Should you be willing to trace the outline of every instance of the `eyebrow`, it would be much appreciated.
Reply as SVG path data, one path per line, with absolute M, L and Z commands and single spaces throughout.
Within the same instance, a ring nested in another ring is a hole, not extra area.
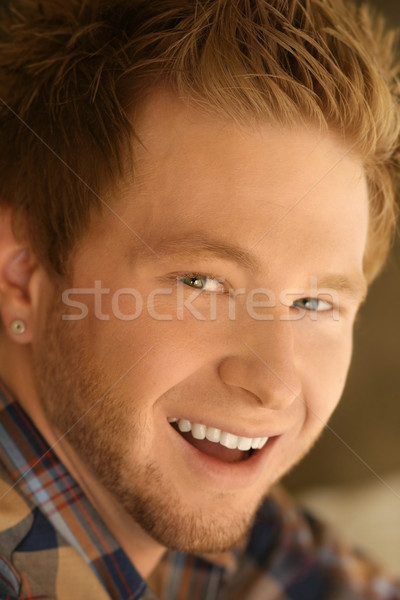
M 330 274 L 317 278 L 318 288 L 329 288 L 345 293 L 352 297 L 356 297 L 362 304 L 367 297 L 368 287 L 365 277 L 358 271 L 350 276 L 348 276 L 341 274 Z
M 261 270 L 261 262 L 247 250 L 238 245 L 198 234 L 193 235 L 162 240 L 158 243 L 154 249 L 161 259 L 170 254 L 170 253 L 184 257 L 191 258 L 198 258 L 200 255 L 217 257 L 237 264 L 252 272 L 256 272 Z
M 171 254 L 190 259 L 202 257 L 217 257 L 243 267 L 247 270 L 256 273 L 262 271 L 262 264 L 260 260 L 244 248 L 236 244 L 213 238 L 207 235 L 197 233 L 161 240 L 153 248 L 161 260 Z M 316 277 L 318 288 L 329 288 L 356 298 L 362 303 L 367 296 L 368 286 L 362 273 L 358 270 L 348 275 L 340 273 L 332 273 Z M 153 258 L 147 254 L 143 256 L 144 260 Z

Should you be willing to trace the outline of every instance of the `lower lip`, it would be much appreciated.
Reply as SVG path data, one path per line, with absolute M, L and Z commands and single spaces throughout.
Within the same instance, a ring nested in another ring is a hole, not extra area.
M 280 436 L 271 437 L 263 448 L 257 451 L 250 457 L 243 461 L 230 463 L 219 460 L 200 451 L 184 439 L 174 428 L 169 425 L 172 436 L 172 440 L 192 472 L 195 472 L 198 477 L 205 479 L 219 489 L 232 490 L 247 488 L 255 484 L 265 470 L 270 459 L 271 452 L 276 442 Z

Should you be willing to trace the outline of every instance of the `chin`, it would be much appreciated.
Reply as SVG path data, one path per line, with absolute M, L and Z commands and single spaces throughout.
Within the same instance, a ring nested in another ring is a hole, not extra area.
M 165 548 L 182 552 L 200 554 L 214 553 L 223 551 L 237 544 L 247 532 L 252 522 L 261 501 L 253 506 L 253 510 L 249 511 L 248 504 L 246 509 L 234 508 L 223 494 L 202 503 L 201 507 L 195 507 L 193 503 L 189 503 L 172 485 L 168 489 L 154 468 L 149 467 L 148 474 L 152 482 L 151 486 L 141 492 L 125 490 L 113 490 L 116 497 L 133 520 L 151 537 Z

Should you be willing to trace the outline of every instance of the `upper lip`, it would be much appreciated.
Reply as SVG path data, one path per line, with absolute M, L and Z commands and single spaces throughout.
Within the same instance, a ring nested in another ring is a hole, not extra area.
M 171 414 L 166 418 L 175 418 L 178 420 L 184 419 L 189 421 L 193 424 L 201 424 L 211 428 L 211 427 L 219 429 L 222 431 L 228 432 L 239 437 L 253 438 L 274 437 L 282 434 L 282 431 L 274 430 L 265 425 L 261 430 L 261 426 L 259 424 L 260 429 L 254 429 L 251 427 L 246 427 L 242 424 L 238 426 L 224 422 L 223 424 L 213 420 L 212 422 L 208 418 L 200 417 L 190 417 L 186 415 Z

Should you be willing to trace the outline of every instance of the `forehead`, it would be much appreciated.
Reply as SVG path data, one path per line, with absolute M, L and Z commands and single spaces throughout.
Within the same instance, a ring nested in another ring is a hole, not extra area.
M 135 228 L 150 246 L 161 248 L 170 241 L 177 240 L 173 248 L 178 249 L 179 239 L 189 239 L 206 234 L 222 241 L 234 241 L 248 250 L 252 249 L 261 261 L 272 250 L 312 259 L 317 251 L 327 261 L 338 259 L 352 260 L 361 269 L 368 227 L 368 196 L 365 178 L 361 164 L 334 135 L 318 132 L 315 128 L 291 130 L 265 124 L 242 125 L 203 112 L 188 101 L 163 91 L 153 95 L 144 103 L 136 120 L 136 130 L 140 140 L 135 149 L 136 165 L 134 182 L 126 187 L 120 199 L 120 208 L 127 219 L 134 219 Z

